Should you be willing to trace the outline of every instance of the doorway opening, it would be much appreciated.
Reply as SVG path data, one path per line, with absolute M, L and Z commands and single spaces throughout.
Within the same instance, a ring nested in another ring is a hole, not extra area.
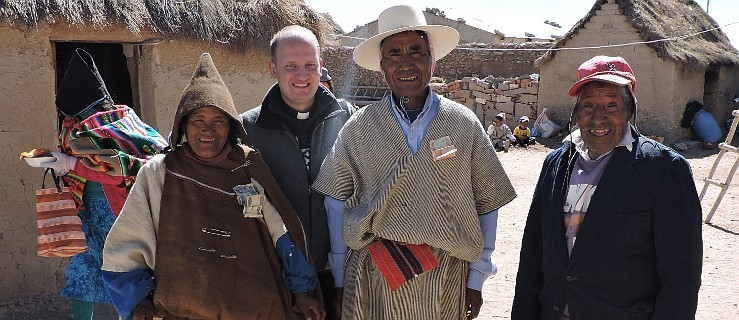
M 705 71 L 704 80 L 703 103 L 707 110 L 708 111 L 715 111 L 720 102 L 719 100 L 722 96 L 719 86 L 719 71 L 713 68 L 710 68 Z
M 112 99 L 115 104 L 124 104 L 130 107 L 138 114 L 138 101 L 135 101 L 132 86 L 131 75 L 129 72 L 128 59 L 124 52 L 124 45 L 120 43 L 89 43 L 67 42 L 54 42 L 55 55 L 56 77 L 56 89 L 58 90 L 66 72 L 71 58 L 76 48 L 80 48 L 90 53 Z

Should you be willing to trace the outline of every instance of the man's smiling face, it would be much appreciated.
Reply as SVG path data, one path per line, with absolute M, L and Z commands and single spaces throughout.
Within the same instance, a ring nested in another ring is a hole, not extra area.
M 384 73 L 386 82 L 392 90 L 394 95 L 418 99 L 421 101 L 425 100 L 427 92 L 426 90 L 430 82 L 432 70 L 432 57 L 426 39 L 422 38 L 420 34 L 414 31 L 407 31 L 392 35 L 384 39 L 381 46 L 382 57 L 380 62 L 381 68 Z
M 631 114 L 624 102 L 624 87 L 604 82 L 594 81 L 584 86 L 579 94 L 579 104 L 574 116 L 580 129 L 582 138 L 589 151 L 601 154 L 611 151 L 619 144 L 628 128 L 628 120 Z
M 309 110 L 313 103 L 320 82 L 320 78 L 322 63 L 319 56 L 318 48 L 313 43 L 300 39 L 294 38 L 281 40 L 276 47 L 275 58 L 269 65 L 272 76 L 277 79 L 284 101 L 295 110 L 303 112 Z

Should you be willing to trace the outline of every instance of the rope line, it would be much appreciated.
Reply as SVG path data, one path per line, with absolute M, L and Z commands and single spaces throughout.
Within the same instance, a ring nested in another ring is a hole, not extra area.
M 609 48 L 629 46 L 641 44 L 647 44 L 663 42 L 674 41 L 696 36 L 716 30 L 730 25 L 739 24 L 739 21 L 737 21 L 702 31 L 691 34 L 684 35 L 648 41 L 641 41 L 618 44 L 595 46 L 579 47 L 565 48 L 567 47 L 559 48 L 470 48 L 457 46 L 455 49 L 475 51 L 554 51 L 577 50 L 585 50 Z M 345 38 L 359 40 L 366 40 L 366 38 L 356 37 L 341 35 L 329 34 L 338 38 Z

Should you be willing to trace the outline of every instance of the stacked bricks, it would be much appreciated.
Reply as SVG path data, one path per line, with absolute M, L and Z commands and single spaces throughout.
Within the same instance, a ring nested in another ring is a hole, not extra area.
M 532 119 L 536 119 L 538 107 L 538 90 L 539 84 L 537 75 L 529 75 L 507 79 L 488 76 L 484 80 L 476 77 L 468 77 L 450 82 L 445 85 L 436 88 L 436 92 L 470 108 L 484 125 L 489 125 L 496 114 L 505 113 L 508 119 L 517 119 L 522 116 L 527 116 Z

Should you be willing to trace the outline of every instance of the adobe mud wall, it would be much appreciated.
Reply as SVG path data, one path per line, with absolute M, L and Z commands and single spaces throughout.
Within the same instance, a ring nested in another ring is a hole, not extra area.
M 551 47 L 552 43 L 544 42 L 531 42 L 520 44 L 471 44 L 460 46 L 445 57 L 438 61 L 434 75 L 441 78 L 446 82 L 457 80 L 470 76 L 483 78 L 487 76 L 501 77 L 505 78 L 538 73 L 538 69 L 534 65 L 534 60 L 543 54 L 543 50 Z M 353 47 L 340 47 L 336 48 L 324 48 L 321 53 L 325 65 L 329 70 L 335 90 L 339 96 L 349 95 L 350 86 L 373 86 L 384 87 L 386 84 L 380 73 L 362 68 L 355 64 L 352 58 Z

